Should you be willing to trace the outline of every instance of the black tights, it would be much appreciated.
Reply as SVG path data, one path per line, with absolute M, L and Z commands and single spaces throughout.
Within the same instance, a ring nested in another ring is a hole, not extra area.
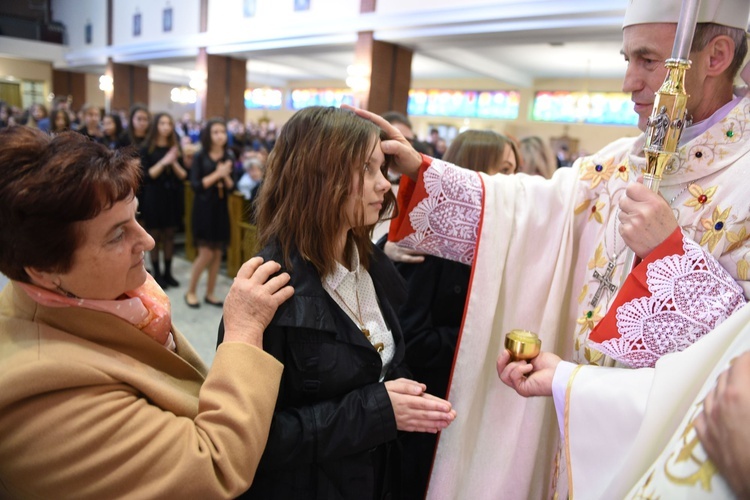
M 155 245 L 150 254 L 150 258 L 155 274 L 160 274 L 159 255 L 159 251 L 160 247 L 163 248 L 165 267 L 167 262 L 171 263 L 174 251 L 174 243 L 176 228 L 170 227 L 171 228 L 149 229 L 147 231 L 155 241 Z M 166 271 L 169 272 L 168 268 Z

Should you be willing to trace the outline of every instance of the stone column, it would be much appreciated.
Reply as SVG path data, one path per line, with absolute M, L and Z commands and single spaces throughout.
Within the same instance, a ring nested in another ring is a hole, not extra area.
M 244 123 L 245 119 L 244 94 L 246 87 L 246 61 L 224 56 L 207 54 L 205 50 L 201 48 L 198 59 L 198 72 L 206 75 L 205 89 L 199 99 L 201 106 L 201 118 L 207 120 L 218 116 L 226 120 L 237 119 Z
M 369 88 L 365 89 L 358 93 L 359 105 L 373 112 L 380 114 L 390 110 L 394 110 L 406 114 L 411 80 L 411 72 L 412 50 L 382 41 L 374 40 L 372 32 L 360 32 L 355 49 L 355 66 L 369 78 Z
M 57 96 L 67 96 L 71 104 L 71 109 L 79 109 L 86 101 L 86 75 L 83 73 L 79 73 L 63 70 L 53 69 L 52 80 L 52 92 Z
M 107 75 L 111 75 L 113 86 L 112 95 L 110 105 L 112 110 L 128 110 L 134 103 L 142 104 L 148 107 L 149 101 L 149 91 L 148 68 L 128 64 L 116 63 L 110 60 L 107 65 Z

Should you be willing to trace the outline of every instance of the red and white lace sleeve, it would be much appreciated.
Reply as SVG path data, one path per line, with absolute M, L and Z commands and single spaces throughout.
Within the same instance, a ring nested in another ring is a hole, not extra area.
M 403 176 L 399 190 L 399 217 L 392 222 L 388 239 L 400 245 L 431 255 L 471 265 L 473 260 L 477 241 L 482 208 L 483 188 L 479 173 L 424 156 L 417 183 Z
M 677 229 L 664 244 L 636 268 L 626 281 L 609 312 L 592 332 L 589 338 L 594 348 L 631 367 L 653 367 L 660 357 L 668 353 L 682 351 L 708 333 L 745 304 L 744 292 L 727 271 L 697 243 Z M 678 252 L 670 254 L 667 249 L 676 247 Z

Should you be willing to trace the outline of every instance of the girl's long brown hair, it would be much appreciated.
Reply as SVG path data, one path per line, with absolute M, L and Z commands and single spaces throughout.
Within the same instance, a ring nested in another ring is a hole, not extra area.
M 283 127 L 268 160 L 264 182 L 259 195 L 257 221 L 260 245 L 264 246 L 273 240 L 278 240 L 287 268 L 291 268 L 290 255 L 294 248 L 307 260 L 311 262 L 322 277 L 336 269 L 336 241 L 341 229 L 347 222 L 344 207 L 351 193 L 353 176 L 360 175 L 360 190 L 364 179 L 361 174 L 370 155 L 373 140 L 379 137 L 380 131 L 377 126 L 347 110 L 330 107 L 310 107 L 297 112 Z M 373 227 L 357 224 L 348 232 L 345 256 L 349 260 L 355 245 L 359 253 L 361 264 L 367 269 L 372 248 L 371 235 Z M 379 217 L 390 214 L 395 205 L 395 196 L 388 190 Z

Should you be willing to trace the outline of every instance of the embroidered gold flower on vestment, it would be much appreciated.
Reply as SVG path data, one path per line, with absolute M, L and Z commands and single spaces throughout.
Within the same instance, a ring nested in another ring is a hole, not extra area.
M 594 327 L 603 317 L 600 313 L 602 305 L 597 305 L 594 310 L 589 309 L 583 312 L 582 316 L 577 319 L 577 323 L 581 326 L 580 334 L 588 330 L 592 330 Z
M 595 254 L 588 264 L 588 269 L 591 270 L 605 267 L 608 261 L 604 252 L 603 245 L 604 244 L 600 243 L 595 250 Z
M 684 206 L 693 207 L 696 212 L 703 208 L 706 205 L 712 203 L 712 198 L 717 189 L 717 186 L 713 186 L 705 190 L 701 186 L 696 183 L 689 186 L 688 191 L 692 196 L 684 203 Z
M 601 212 L 605 205 L 603 201 L 597 201 L 593 207 L 591 207 L 589 217 L 588 219 L 589 221 L 593 219 L 600 223 L 603 223 L 603 218 Z
M 748 235 L 746 227 L 743 226 L 738 232 L 727 231 L 726 235 L 727 239 L 731 244 L 725 249 L 725 253 L 729 253 L 736 249 L 741 247 L 750 235 Z
M 600 183 L 609 181 L 615 169 L 614 158 L 610 158 L 601 162 L 597 162 L 587 158 L 584 169 L 584 173 L 581 177 L 581 180 L 591 180 L 590 188 L 592 189 L 597 187 Z
M 710 252 L 713 252 L 716 246 L 726 233 L 726 222 L 731 210 L 731 206 L 722 212 L 718 206 L 713 211 L 711 220 L 705 219 L 701 219 L 701 224 L 706 230 L 701 238 L 700 245 L 703 246 L 707 245 Z

